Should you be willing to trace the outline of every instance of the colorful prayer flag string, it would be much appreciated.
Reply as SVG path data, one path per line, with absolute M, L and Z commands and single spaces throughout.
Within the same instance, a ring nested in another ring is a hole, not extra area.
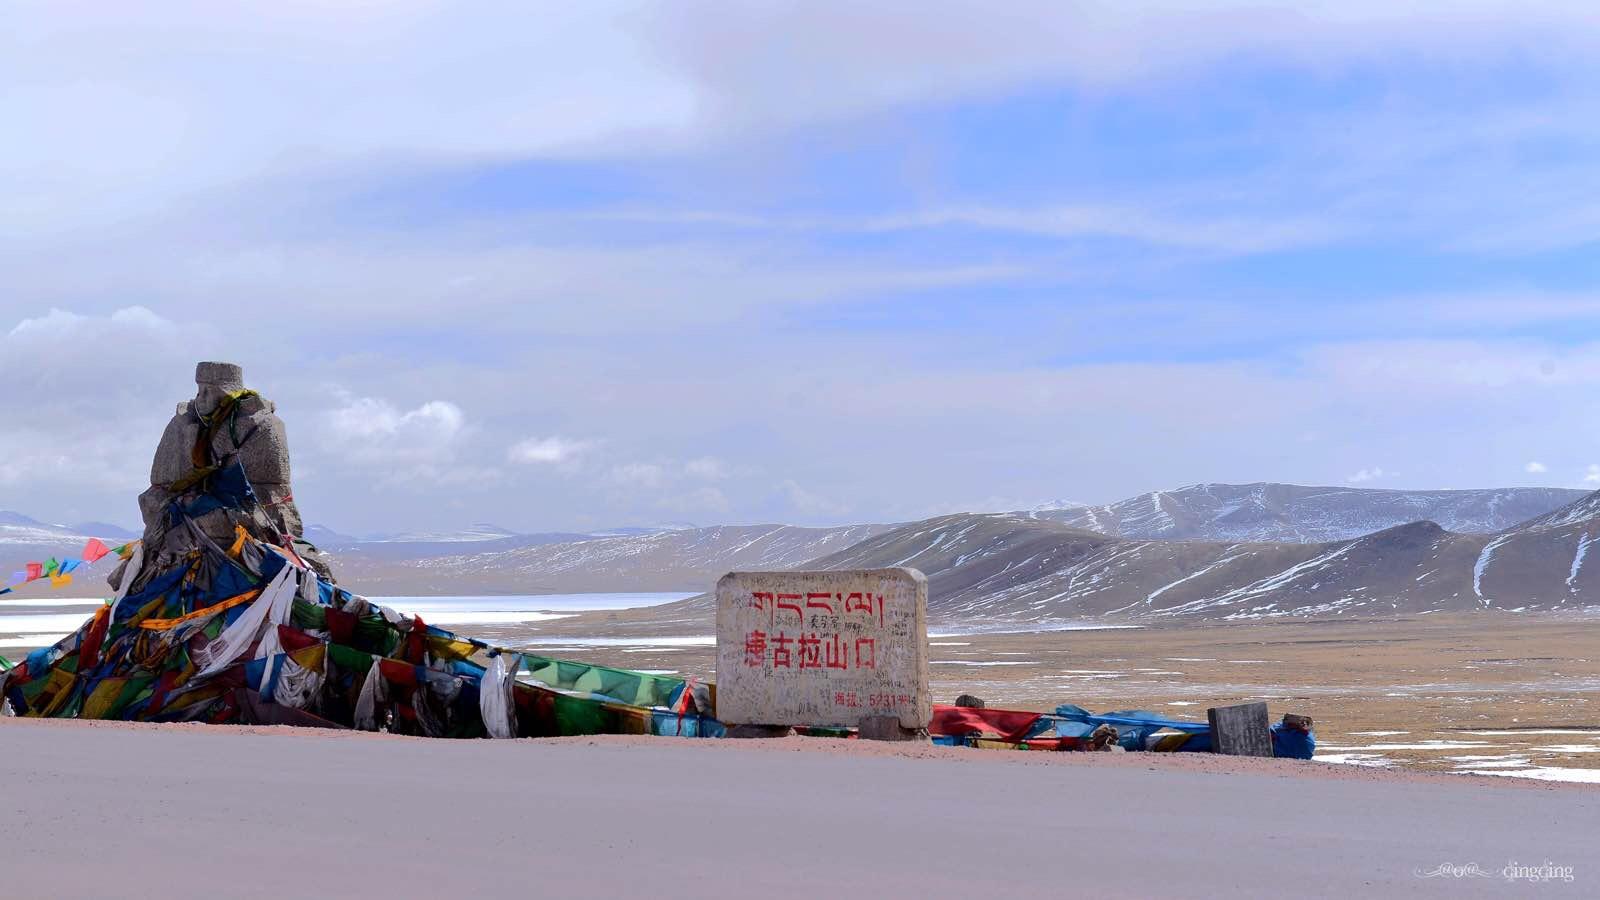
M 90 538 L 79 558 L 67 558 L 59 560 L 51 558 L 44 562 L 28 562 L 23 571 L 12 572 L 8 586 L 0 587 L 0 595 L 13 592 L 17 586 L 48 578 L 53 588 L 61 588 L 73 583 L 73 572 L 83 567 L 91 565 L 108 556 L 114 555 L 123 560 L 131 558 L 134 541 L 111 548 L 98 538 Z

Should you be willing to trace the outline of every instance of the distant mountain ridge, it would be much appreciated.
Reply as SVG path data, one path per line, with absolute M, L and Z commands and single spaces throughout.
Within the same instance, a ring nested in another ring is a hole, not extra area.
M 776 525 L 618 529 L 603 533 L 514 534 L 493 526 L 475 526 L 461 532 L 396 535 L 367 540 L 313 527 L 307 536 L 330 553 L 342 583 L 371 595 L 706 590 L 728 570 L 916 566 L 930 576 L 930 611 L 943 618 L 978 616 L 1023 622 L 1055 618 L 1154 619 L 1363 614 L 1482 608 L 1560 608 L 1600 603 L 1593 543 L 1600 531 L 1600 494 L 1550 489 L 1416 492 L 1258 484 L 1189 486 L 1093 508 L 1052 502 L 1022 513 L 951 515 L 914 523 L 807 527 Z M 0 526 L 48 536 L 61 549 L 82 538 L 12 513 Z
M 1538 489 L 1420 492 L 1263 485 L 1197 485 L 1094 508 L 1053 502 L 1023 513 L 1000 515 L 965 514 L 913 524 L 800 528 L 792 525 L 729 526 L 595 536 L 555 533 L 451 544 L 360 543 L 333 549 L 341 577 L 368 593 L 526 593 L 600 591 L 705 590 L 726 570 L 842 565 L 919 565 L 933 569 L 935 605 L 979 603 L 972 610 L 996 613 L 1026 594 L 1029 604 L 1049 597 L 1032 596 L 1032 589 L 1050 583 L 1049 568 L 1066 555 L 1086 555 L 1115 541 L 1124 555 L 1109 557 L 1117 572 L 1085 573 L 1053 591 L 1065 595 L 1036 608 L 1040 615 L 1106 615 L 1131 602 L 1061 604 L 1067 597 L 1117 597 L 1170 571 L 1173 577 L 1150 585 L 1147 594 L 1214 564 L 1210 574 L 1194 577 L 1191 589 L 1224 578 L 1244 578 L 1253 566 L 1275 573 L 1274 559 L 1292 565 L 1313 560 L 1322 544 L 1356 538 L 1432 516 L 1489 533 L 1559 509 L 1584 492 Z M 1238 560 L 1220 552 L 1235 543 L 1265 544 Z M 1089 522 L 1127 534 L 1149 546 L 1133 547 L 1127 537 L 1074 526 Z M 1184 597 L 1186 588 L 1166 588 L 1157 599 Z M 925 546 L 900 545 L 897 534 L 914 544 L 925 533 Z M 942 521 L 962 523 L 951 531 L 930 525 Z M 934 561 L 948 550 L 949 573 Z M 1327 540 L 1305 541 L 1306 536 L 1335 535 Z M 1153 515 L 1158 502 L 1164 518 Z
M 125 540 L 136 538 L 137 534 L 119 526 L 94 522 L 71 525 L 49 524 L 16 512 L 0 510 L 0 546 L 8 545 L 47 548 L 81 546 L 90 537 L 98 537 L 107 540 Z
M 807 567 L 843 569 L 907 564 L 921 569 L 930 578 L 930 613 L 949 617 L 978 616 L 1024 620 L 1095 617 L 1132 619 L 1187 618 L 1222 619 L 1410 613 L 1480 609 L 1546 610 L 1600 605 L 1600 556 L 1588 553 L 1600 535 L 1599 491 L 1536 518 L 1490 534 L 1458 534 L 1430 521 L 1410 522 L 1346 540 L 1320 543 L 1145 540 L 1113 537 L 1026 515 L 957 515 L 901 526 L 839 553 L 810 562 Z
M 1185 540 L 1323 542 L 1349 539 L 1414 521 L 1432 521 L 1449 531 L 1460 533 L 1494 533 L 1586 497 L 1586 491 L 1554 488 L 1516 488 L 1473 490 L 1417 491 L 1257 483 L 1253 484 L 1197 484 L 1169 491 L 1157 491 L 1103 506 L 1031 511 L 1029 515 L 1113 536 L 1128 538 Z
M 866 525 L 814 528 L 784 525 L 750 525 L 685 529 L 610 536 L 532 536 L 463 547 L 431 558 L 408 560 L 382 556 L 382 545 L 358 545 L 333 551 L 339 576 L 370 593 L 554 593 L 600 591 L 666 591 L 703 590 L 728 570 L 795 568 L 814 558 L 839 551 L 894 526 Z
M 524 541 L 534 538 L 558 537 L 570 540 L 651 534 L 664 531 L 693 530 L 694 525 L 672 524 L 650 527 L 628 526 L 591 532 L 565 532 L 529 533 L 517 532 L 494 524 L 480 523 L 455 531 L 382 533 L 359 536 L 345 533 L 317 524 L 307 526 L 304 537 L 321 547 L 333 548 L 375 544 L 460 544 L 500 541 Z

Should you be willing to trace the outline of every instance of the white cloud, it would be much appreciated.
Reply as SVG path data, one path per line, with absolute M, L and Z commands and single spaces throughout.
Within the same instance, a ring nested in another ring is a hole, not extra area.
M 663 467 L 655 463 L 632 462 L 614 466 L 609 473 L 609 480 L 617 485 L 648 488 L 659 488 L 665 481 L 665 471 Z
M 1388 472 L 1381 467 L 1363 468 L 1346 478 L 1347 482 L 1354 484 L 1364 483 L 1382 479 L 1396 477 L 1398 473 Z
M 135 525 L 133 497 L 148 485 L 149 465 L 158 439 L 176 402 L 193 396 L 193 364 L 213 343 L 213 333 L 204 326 L 177 323 L 139 305 L 105 311 L 49 308 L 18 315 L 20 303 L 0 301 L 0 410 L 0 483 L 9 489 L 2 505 L 49 519 L 59 518 L 67 507 L 92 509 L 88 516 Z
M 438 484 L 465 484 L 493 478 L 495 471 L 469 460 L 462 461 L 462 452 L 473 430 L 460 406 L 445 400 L 428 400 L 411 409 L 402 409 L 386 399 L 342 394 L 340 406 L 323 412 L 317 438 L 318 462 L 334 468 L 353 465 L 364 471 L 365 477 L 415 487 L 424 482 Z
M 1548 468 L 1544 463 L 1536 461 L 1531 461 L 1526 464 L 1524 471 L 1529 474 L 1542 474 L 1548 472 Z
M 705 480 L 723 480 L 729 476 L 729 468 L 726 462 L 714 457 L 706 456 L 690 460 L 684 464 L 684 471 L 689 476 Z
M 806 517 L 829 516 L 842 516 L 850 513 L 850 507 L 846 504 L 838 502 L 804 488 L 791 478 L 778 484 L 779 491 L 793 510 Z
M 389 401 L 377 398 L 346 396 L 343 405 L 327 413 L 329 428 L 334 437 L 353 442 L 409 444 L 419 449 L 448 445 L 459 436 L 465 425 L 465 417 L 461 409 L 451 402 L 439 400 L 428 401 L 411 410 L 402 411 Z
M 20 341 L 36 341 L 112 337 L 119 340 L 126 340 L 141 335 L 169 337 L 179 332 L 178 325 L 143 306 L 133 306 L 118 309 L 106 316 L 85 315 L 53 307 L 45 315 L 21 319 L 7 334 L 8 338 Z
M 594 445 L 592 441 L 570 439 L 558 436 L 541 438 L 531 437 L 521 441 L 508 448 L 507 455 L 508 460 L 515 463 L 538 465 L 563 464 L 572 462 Z
M 658 508 L 670 510 L 679 517 L 708 515 L 725 516 L 733 512 L 733 505 L 723 491 L 715 487 L 701 486 L 681 495 L 664 498 L 656 504 Z

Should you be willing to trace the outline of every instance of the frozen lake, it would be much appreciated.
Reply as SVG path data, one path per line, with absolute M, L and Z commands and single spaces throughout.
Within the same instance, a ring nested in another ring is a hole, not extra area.
M 599 593 L 524 595 L 403 597 L 368 597 L 372 601 L 444 627 L 470 625 L 511 624 L 543 621 L 587 611 L 630 609 L 657 606 L 696 596 L 693 592 L 664 592 L 660 593 Z M 0 647 L 27 648 L 52 644 L 81 625 L 103 601 L 95 598 L 8 598 L 0 601 Z M 57 611 L 41 612 L 43 606 Z
M 589 611 L 631 609 L 657 606 L 693 597 L 696 593 L 668 592 L 664 593 L 593 593 L 501 596 L 402 597 L 368 597 L 371 601 L 411 615 L 419 615 L 429 624 L 450 625 L 510 624 L 541 621 Z

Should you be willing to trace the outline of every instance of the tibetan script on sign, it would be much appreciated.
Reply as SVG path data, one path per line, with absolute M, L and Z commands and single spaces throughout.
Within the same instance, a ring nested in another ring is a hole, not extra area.
M 852 727 L 867 716 L 894 716 L 907 728 L 925 728 L 931 717 L 927 662 L 926 615 L 927 584 L 924 576 L 912 568 L 843 571 L 730 573 L 717 586 L 717 711 L 719 719 L 732 724 L 793 725 Z

